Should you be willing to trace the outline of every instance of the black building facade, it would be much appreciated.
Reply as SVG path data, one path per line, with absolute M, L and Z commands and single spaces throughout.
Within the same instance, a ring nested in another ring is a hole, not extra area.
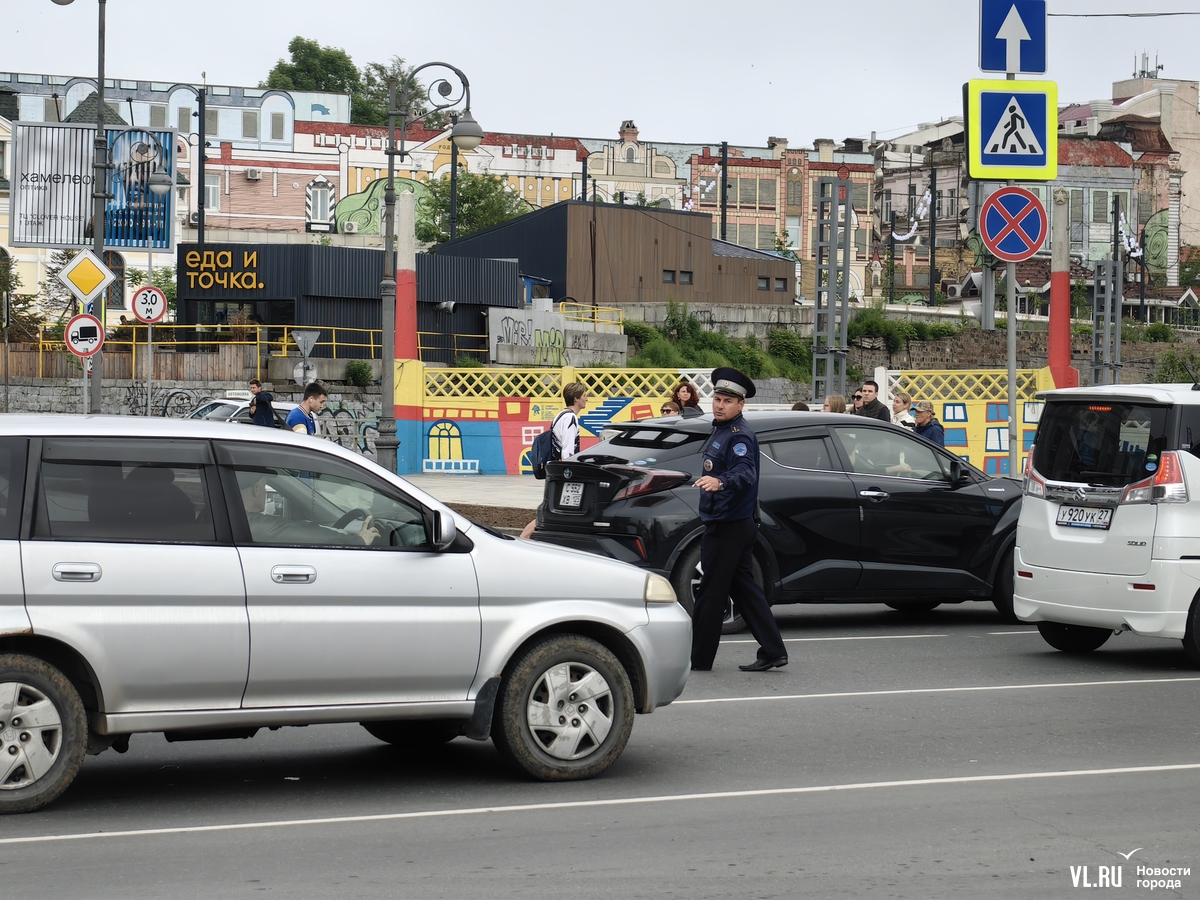
M 369 331 L 382 328 L 380 293 L 384 260 L 383 250 L 300 244 L 182 244 L 177 249 L 177 315 L 179 323 L 212 327 L 215 337 L 238 325 L 266 325 L 271 341 L 282 337 L 282 325 L 328 330 L 319 340 L 313 356 L 332 356 L 332 329 L 338 329 L 338 357 L 371 357 Z M 417 255 L 418 319 L 423 362 L 452 365 L 460 353 L 487 359 L 487 308 L 523 305 L 521 281 L 516 261 Z

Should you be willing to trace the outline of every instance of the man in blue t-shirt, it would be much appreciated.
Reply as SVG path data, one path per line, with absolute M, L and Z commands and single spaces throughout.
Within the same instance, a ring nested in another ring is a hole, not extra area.
M 273 397 L 271 393 L 264 391 L 260 380 L 252 379 L 249 383 L 249 388 L 253 396 L 249 408 L 252 424 L 267 427 L 277 427 L 273 407 Z
M 306 386 L 303 398 L 300 404 L 287 415 L 286 426 L 290 431 L 315 435 L 317 430 L 314 417 L 322 408 L 328 396 L 325 389 L 318 381 Z

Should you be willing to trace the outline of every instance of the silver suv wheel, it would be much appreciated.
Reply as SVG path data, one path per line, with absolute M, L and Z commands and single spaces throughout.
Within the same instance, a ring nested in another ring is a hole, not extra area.
M 58 797 L 74 779 L 82 763 L 87 741 L 87 726 L 84 708 L 75 688 L 61 672 L 39 659 L 19 654 L 0 654 L 0 813 L 26 812 L 40 808 Z
M 500 688 L 492 732 L 493 741 L 502 754 L 531 776 L 546 781 L 572 780 L 594 777 L 609 767 L 622 753 L 632 730 L 634 703 L 630 679 L 620 661 L 604 645 L 593 639 L 577 635 L 555 635 L 533 645 L 511 664 Z

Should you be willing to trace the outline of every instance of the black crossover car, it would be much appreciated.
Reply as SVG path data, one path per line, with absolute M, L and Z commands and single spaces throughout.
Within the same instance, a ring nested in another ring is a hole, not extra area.
M 901 611 L 926 611 L 948 601 L 991 600 L 1003 617 L 1012 621 L 1013 551 L 1022 487 L 1014 480 L 989 477 L 955 456 L 903 429 L 877 420 L 844 415 L 788 412 L 747 413 L 761 446 L 760 531 L 755 554 L 755 572 L 772 604 L 815 602 L 882 602 Z M 698 512 L 701 449 L 712 427 L 711 415 L 702 417 L 645 420 L 614 425 L 602 441 L 568 462 L 549 463 L 534 539 L 605 555 L 669 576 L 683 605 L 690 610 L 699 575 L 701 524 Z M 740 627 L 735 613 L 727 621 L 727 631 Z

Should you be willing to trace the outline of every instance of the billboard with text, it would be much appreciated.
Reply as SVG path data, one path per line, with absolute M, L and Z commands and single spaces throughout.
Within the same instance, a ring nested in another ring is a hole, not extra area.
M 13 169 L 9 243 L 14 246 L 72 249 L 93 244 L 93 173 L 96 127 L 76 124 L 17 122 L 13 129 Z M 110 167 L 106 181 L 105 222 L 105 247 L 170 251 L 173 247 L 175 214 L 176 146 L 174 129 L 105 129 Z M 167 189 L 160 195 L 151 191 L 151 179 L 156 174 Z

